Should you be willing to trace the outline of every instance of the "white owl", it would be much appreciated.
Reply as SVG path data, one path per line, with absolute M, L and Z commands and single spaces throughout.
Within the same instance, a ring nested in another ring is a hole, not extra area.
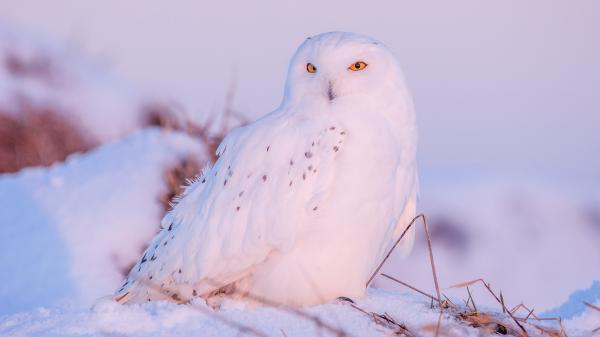
M 387 47 L 372 38 L 352 33 L 332 32 L 310 37 L 300 46 L 291 60 L 282 104 L 276 110 L 249 124 L 235 129 L 223 140 L 218 149 L 218 160 L 187 188 L 175 206 L 162 221 L 162 228 L 113 298 L 122 303 L 138 303 L 153 300 L 186 302 L 198 296 L 208 300 L 217 296 L 237 296 L 264 300 L 285 305 L 304 306 L 325 302 L 341 296 L 356 297 L 365 294 L 365 283 L 393 241 L 398 237 L 415 214 L 418 185 L 416 167 L 417 130 L 412 101 L 397 60 Z M 411 229 L 400 249 L 408 253 L 414 240 L 414 233 Z

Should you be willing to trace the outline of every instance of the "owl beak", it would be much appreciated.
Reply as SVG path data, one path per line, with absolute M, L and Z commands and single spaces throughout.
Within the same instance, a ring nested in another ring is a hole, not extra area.
M 327 95 L 329 99 L 329 101 L 331 101 L 335 98 L 335 94 L 333 90 L 333 85 L 331 81 L 329 81 L 328 84 L 328 88 Z

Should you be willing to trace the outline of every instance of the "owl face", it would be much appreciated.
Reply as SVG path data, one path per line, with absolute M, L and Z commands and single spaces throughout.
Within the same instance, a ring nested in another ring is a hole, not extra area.
M 296 102 L 305 100 L 322 101 L 328 104 L 334 104 L 340 101 L 349 101 L 374 96 L 396 85 L 403 83 L 400 69 L 394 56 L 383 44 L 371 38 L 351 33 L 336 32 L 322 34 L 309 38 L 300 46 L 292 59 L 288 73 L 284 102 Z

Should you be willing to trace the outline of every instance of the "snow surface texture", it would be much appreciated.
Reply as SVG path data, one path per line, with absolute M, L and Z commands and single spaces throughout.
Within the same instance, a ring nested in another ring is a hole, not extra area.
M 0 315 L 63 302 L 87 306 L 98 297 L 112 293 L 123 277 L 123 272 L 132 265 L 158 229 L 162 208 L 159 198 L 166 188 L 163 174 L 167 168 L 177 163 L 179 158 L 188 155 L 201 159 L 205 153 L 203 145 L 183 134 L 161 131 L 157 129 L 146 129 L 132 135 L 121 142 L 105 145 L 85 155 L 71 155 L 66 162 L 47 168 L 26 169 L 17 174 L 0 176 L 0 212 L 2 219 L 0 230 L 0 264 L 4 277 L 0 289 Z
M 198 300 L 186 305 L 178 305 L 166 302 L 151 302 L 139 305 L 121 305 L 107 299 L 101 299 L 89 309 L 77 310 L 70 308 L 41 308 L 28 312 L 0 318 L 0 335 L 16 337 L 35 336 L 134 336 L 252 336 L 260 334 L 267 336 L 335 336 L 333 332 L 316 325 L 314 320 L 303 317 L 288 309 L 267 307 L 250 308 L 244 303 L 227 301 L 219 312 L 214 311 Z M 404 325 L 412 333 L 418 335 L 433 335 L 439 316 L 438 311 L 431 309 L 429 299 L 419 295 L 371 289 L 366 297 L 356 301 L 356 305 L 366 311 L 381 314 L 387 313 L 396 322 Z M 338 301 L 301 310 L 303 314 L 321 319 L 325 324 L 343 331 L 349 336 L 379 336 L 392 335 L 394 327 L 376 323 L 371 317 L 353 307 L 347 302 Z M 600 312 L 588 312 L 583 315 L 564 322 L 571 336 L 588 336 L 590 331 L 600 323 Z M 440 323 L 440 335 L 461 336 L 486 336 L 485 330 L 472 328 L 445 314 Z M 529 328 L 530 336 L 538 336 L 538 332 Z M 241 334 L 240 329 L 252 328 Z
M 35 106 L 50 107 L 69 117 L 84 128 L 88 136 L 98 142 L 103 143 L 119 139 L 140 126 L 141 119 L 143 96 L 111 72 L 109 68 L 76 48 L 33 33 L 14 28 L 6 24 L 0 23 L 0 106 L 9 112 L 19 110 L 19 105 L 24 103 Z
M 216 314 L 197 300 L 190 305 L 179 305 L 163 302 L 152 302 L 140 305 L 123 306 L 112 301 L 101 300 L 92 309 L 75 311 L 67 309 L 40 309 L 27 313 L 14 315 L 0 320 L 0 336 L 108 336 L 204 336 L 252 336 L 252 333 L 240 334 L 239 330 L 217 319 L 215 315 L 229 321 L 256 329 L 268 336 L 332 336 L 333 334 L 320 329 L 311 321 L 277 308 L 244 308 L 244 303 L 228 302 L 229 306 Z M 358 301 L 357 304 L 364 309 L 380 313 L 388 312 L 398 323 L 405 323 L 410 330 L 419 331 L 426 325 L 433 326 L 437 323 L 438 313 L 430 308 L 429 300 L 414 295 L 393 293 L 380 290 L 372 290 L 368 297 Z M 347 332 L 351 336 L 380 336 L 389 330 L 377 325 L 366 315 L 344 303 L 331 303 L 306 309 L 306 313 L 317 316 L 326 322 Z M 452 330 L 456 336 L 478 336 L 478 331 L 445 318 L 442 322 L 445 329 Z
M 541 314 L 545 317 L 561 317 L 567 319 L 565 326 L 570 331 L 574 333 L 586 334 L 595 329 L 600 328 L 600 311 L 586 306 L 583 302 L 600 307 L 600 281 L 596 281 L 587 289 L 579 290 L 574 292 L 570 295 L 568 300 L 559 307 Z

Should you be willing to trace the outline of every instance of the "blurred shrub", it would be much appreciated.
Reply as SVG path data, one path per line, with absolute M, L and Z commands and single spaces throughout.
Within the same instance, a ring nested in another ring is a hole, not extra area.
M 48 166 L 55 162 L 65 160 L 68 155 L 75 152 L 84 152 L 94 147 L 95 143 L 86 137 L 74 123 L 62 114 L 48 107 L 40 107 L 27 104 L 21 104 L 18 111 L 7 111 L 0 109 L 0 173 L 9 173 L 16 172 L 25 167 L 34 166 Z

